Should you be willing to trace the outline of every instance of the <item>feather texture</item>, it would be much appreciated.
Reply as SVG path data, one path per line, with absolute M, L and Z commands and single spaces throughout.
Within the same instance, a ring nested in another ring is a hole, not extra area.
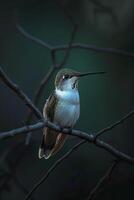
M 79 94 L 77 89 L 63 91 L 56 89 L 50 96 L 47 100 L 44 107 L 43 112 L 43 114 L 44 118 L 49 120 L 54 123 L 63 127 L 72 128 L 75 124 L 79 117 L 80 110 L 79 105 Z M 54 131 L 46 127 L 43 130 L 43 136 L 41 145 L 39 149 L 39 158 L 43 158 L 47 159 L 52 155 L 56 153 L 63 145 L 67 137 L 68 136 Z

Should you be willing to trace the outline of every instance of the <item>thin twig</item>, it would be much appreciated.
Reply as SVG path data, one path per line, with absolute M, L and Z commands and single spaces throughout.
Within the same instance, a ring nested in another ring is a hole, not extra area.
M 11 147 L 7 153 L 5 158 L 4 159 L 6 164 L 8 164 L 9 171 L 5 170 L 3 176 L 2 178 L 1 176 L 1 186 L 0 184 L 1 194 L 6 188 L 7 187 L 8 187 L 10 181 L 13 179 L 18 187 L 24 192 L 24 186 L 23 189 L 21 184 L 20 186 L 20 178 L 18 181 L 16 171 L 18 166 L 20 165 L 21 159 L 25 154 L 26 156 L 27 148 L 23 146 L 22 145 L 22 141 L 20 144 L 20 142 L 18 143 L 13 146 L 11 146 Z M 17 151 L 17 154 L 16 154 L 13 162 L 10 162 L 9 157 L 10 159 L 10 154 L 12 154 L 16 153 Z M 26 192 L 25 193 L 26 195 Z
M 46 84 L 50 79 L 54 71 L 53 67 L 51 67 L 46 75 L 44 76 L 37 89 L 35 92 L 34 98 L 33 101 L 35 105 L 37 105 L 39 100 L 39 98 L 41 95 L 46 85 Z
M 79 49 L 88 50 L 100 53 L 105 53 L 121 56 L 125 57 L 129 57 L 133 59 L 134 59 L 134 54 L 133 52 L 129 52 L 124 50 L 112 48 L 99 47 L 95 45 L 90 44 L 78 43 L 75 43 L 71 44 L 70 48 L 73 49 L 77 49 L 77 48 Z M 29 37 L 29 40 L 31 40 L 42 46 L 45 46 L 43 47 L 50 49 L 48 50 L 61 51 L 66 51 L 64 50 L 68 49 L 68 44 L 64 45 L 51 46 L 50 44 L 50 47 L 47 43 L 48 47 L 47 48 L 46 43 L 39 39 L 33 36 L 25 31 L 27 33 L 27 34 L 23 34 L 26 38 L 27 36 L 28 33 Z M 25 30 L 19 25 L 17 25 L 17 29 L 22 33 L 20 30 Z M 32 39 L 35 38 L 35 40 Z
M 13 178 L 17 186 L 22 190 L 25 195 L 26 195 L 30 192 L 29 191 L 27 188 L 22 182 L 19 177 L 15 176 Z M 35 200 L 32 196 L 31 200 Z
M 64 67 L 64 65 L 66 62 L 69 56 L 72 44 L 74 40 L 76 35 L 77 29 L 78 28 L 76 24 L 73 28 L 73 30 L 71 36 L 70 43 L 69 41 L 68 48 L 67 47 L 66 51 L 63 61 L 62 60 L 61 64 L 59 64 L 58 68 L 61 68 L 63 65 Z
M 134 115 L 134 110 L 131 111 L 127 114 L 121 118 L 121 119 L 109 126 L 103 129 L 97 133 L 95 137 L 96 137 L 96 139 L 103 134 L 109 131 L 115 127 L 119 125 Z
M 35 93 L 33 101 L 35 105 L 38 105 L 38 102 L 41 95 L 47 83 L 51 77 L 55 70 L 55 68 L 51 67 L 48 72 L 43 78 L 38 87 Z M 26 137 L 25 144 L 28 145 L 29 145 L 30 140 L 32 135 L 32 133 L 28 133 L 28 135 Z M 33 114 L 33 112 L 30 112 L 27 118 L 26 123 L 27 124 L 29 124 L 32 118 Z
M 117 158 L 108 169 L 105 175 L 98 181 L 96 185 L 90 193 L 87 199 L 88 200 L 93 200 L 97 195 L 100 191 L 100 189 L 106 185 L 104 184 L 108 184 L 106 183 L 111 180 L 111 175 L 112 177 L 113 172 L 116 167 L 118 163 L 118 162 Z
M 89 50 L 100 53 L 106 53 L 125 57 L 129 57 L 133 59 L 134 57 L 134 53 L 125 51 L 125 50 L 118 49 L 112 48 L 99 47 L 95 45 L 90 44 L 78 43 L 73 43 L 71 46 L 72 49 L 76 49 Z M 69 46 L 67 45 L 58 45 L 53 48 L 57 51 L 63 51 Z
M 24 126 L 20 128 L 15 129 L 8 131 L 2 133 L 1 131 L 0 136 L 0 140 L 10 138 L 8 137 L 12 137 L 23 134 L 28 133 L 31 131 L 35 131 L 43 128 L 44 127 L 44 123 L 43 122 L 39 122 L 33 125 L 30 125 Z
M 18 24 L 16 26 L 16 29 L 26 38 L 44 47 L 50 50 L 54 49 L 53 48 L 52 46 L 47 43 L 46 43 L 38 38 L 34 36 L 33 36 L 27 32 L 27 31 L 22 28 L 23 27 Z
M 45 181 L 48 177 L 55 169 L 61 162 L 71 155 L 72 151 L 73 152 L 79 147 L 86 142 L 84 141 L 80 141 L 79 143 L 75 145 L 66 153 L 52 165 L 49 169 L 45 174 L 33 188 L 28 194 L 25 198 L 25 200 L 28 200 L 31 196 L 33 193 L 34 192 L 36 191 L 41 184 L 45 182 Z
M 72 24 L 73 26 L 77 26 L 77 25 L 73 18 L 72 13 L 71 15 L 68 9 L 67 10 L 63 3 L 63 1 L 56 0 L 58 6 L 61 8 L 65 15 Z
M 19 87 L 19 86 L 13 83 L 2 69 L 0 66 L 0 78 L 12 91 L 16 93 L 17 96 L 23 100 L 26 105 L 27 106 L 31 109 L 36 116 L 37 118 L 42 119 L 42 115 L 40 111 L 38 109 L 32 102 L 28 97 Z

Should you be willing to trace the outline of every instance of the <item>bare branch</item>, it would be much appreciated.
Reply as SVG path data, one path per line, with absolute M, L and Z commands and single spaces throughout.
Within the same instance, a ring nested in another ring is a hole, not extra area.
M 109 53 L 115 55 L 126 57 L 134 58 L 134 53 L 125 51 L 125 50 L 118 49 L 112 48 L 99 47 L 95 45 L 88 44 L 78 43 L 75 43 L 71 44 L 70 48 L 73 49 L 80 48 L 78 49 L 89 50 L 96 52 L 103 53 Z M 22 34 L 26 37 L 28 36 L 26 35 L 29 34 L 30 35 L 29 39 L 32 40 L 38 44 L 44 46 L 46 49 L 46 43 L 41 40 L 33 36 L 28 33 L 27 32 L 27 34 L 26 34 Z M 68 48 L 68 44 L 66 45 L 61 45 L 55 46 L 53 47 L 51 46 L 47 49 L 58 51 L 63 51 L 67 49 Z M 20 27 L 23 31 L 23 29 L 20 25 L 17 25 L 17 28 L 20 32 L 20 28 L 19 30 Z M 31 39 L 34 37 L 35 39 L 36 40 Z M 49 46 L 48 43 L 47 45 Z M 18 27 L 19 26 L 19 29 Z
M 41 129 L 45 126 L 50 128 L 56 131 L 57 132 L 63 132 L 61 133 L 66 134 L 76 136 L 87 141 L 88 142 L 92 143 L 96 146 L 103 149 L 108 152 L 114 156 L 131 164 L 134 164 L 134 158 L 118 150 L 109 144 L 99 139 L 96 139 L 95 135 L 91 134 L 88 135 L 88 134 L 84 132 L 79 130 L 75 130 L 73 129 L 71 130 L 66 128 L 62 128 L 56 125 L 51 122 L 47 121 L 43 122 L 39 122 L 33 125 L 25 126 L 20 128 L 5 132 L 1 133 L 0 134 L 0 140 L 8 138 L 12 136 L 14 136 L 28 133 L 28 132 L 37 130 Z M 107 132 L 107 129 L 106 130 Z
M 38 103 L 40 96 L 41 96 L 44 89 L 47 83 L 51 77 L 55 70 L 55 68 L 53 67 L 51 67 L 48 72 L 43 78 L 38 87 L 35 93 L 33 101 L 35 105 L 38 105 Z M 26 137 L 25 144 L 28 145 L 30 141 L 32 134 L 33 133 L 28 133 L 28 135 Z M 33 112 L 31 111 L 28 116 L 26 122 L 26 124 L 29 124 L 32 118 L 33 114 Z
M 23 192 L 26 196 L 29 192 L 27 188 L 22 182 L 19 177 L 15 176 L 14 178 L 13 176 L 14 181 L 15 181 L 17 186 L 19 186 L 19 187 Z M 34 200 L 33 196 L 31 199 L 32 200 Z
M 28 133 L 31 131 L 35 131 L 43 128 L 44 127 L 44 123 L 43 122 L 39 122 L 35 124 L 34 125 L 24 126 L 20 128 L 14 129 L 9 131 L 3 132 L 0 133 L 0 140 L 9 138 L 10 137 L 11 137 L 23 134 Z
M 103 129 L 96 134 L 96 139 L 104 133 L 108 132 L 109 131 L 115 127 L 119 125 L 134 115 L 134 110 L 131 111 L 127 114 L 121 118 L 121 119 L 109 126 Z
M 72 44 L 75 38 L 77 30 L 77 26 L 76 24 L 73 28 L 73 30 L 71 36 L 70 43 L 69 41 L 68 48 L 67 47 L 66 52 L 63 60 L 59 66 L 58 67 L 59 69 L 60 67 L 61 69 L 62 65 L 63 67 L 66 62 L 69 56 Z
M 84 141 L 80 141 L 79 143 L 75 145 L 66 153 L 52 165 L 49 169 L 45 174 L 33 188 L 28 194 L 25 198 L 25 200 L 27 200 L 32 196 L 33 192 L 35 192 L 41 184 L 45 182 L 45 181 L 48 177 L 55 169 L 61 162 L 71 155 L 71 153 L 72 153 L 79 147 L 86 142 Z
M 93 200 L 94 198 L 95 197 L 96 197 L 99 192 L 101 188 L 105 186 L 106 183 L 107 185 L 107 181 L 109 181 L 110 180 L 114 170 L 116 167 L 119 161 L 116 159 L 108 169 L 105 175 L 98 181 L 96 185 L 90 193 L 88 198 L 86 199 L 89 200 Z
M 46 84 L 50 79 L 53 73 L 54 72 L 53 67 L 51 67 L 48 72 L 44 77 L 40 83 L 35 93 L 33 101 L 35 105 L 37 105 L 39 100 L 39 98 L 41 95 L 46 85 Z
M 18 23 L 16 26 L 16 27 L 19 32 L 25 37 L 34 42 L 50 50 L 54 49 L 53 48 L 52 46 L 46 43 L 38 38 L 34 36 L 33 36 L 23 29 L 22 26 L 21 27 Z
M 5 170 L 2 166 L 1 164 L 0 167 L 3 172 L 2 176 L 0 178 L 0 187 L 1 193 L 6 190 L 9 186 L 11 180 L 15 180 L 14 181 L 18 188 L 22 190 L 26 195 L 28 192 L 23 184 L 20 179 L 20 178 L 17 177 L 17 167 L 19 166 L 22 159 L 27 152 L 27 148 L 23 146 L 22 147 L 22 142 L 18 142 L 18 143 L 12 146 L 10 147 L 12 148 L 8 148 L 8 150 L 2 159 L 4 159 L 4 160 L 6 167 L 9 170 Z M 11 163 L 10 159 L 10 154 L 13 155 L 15 154 L 14 159 Z M 17 155 L 16 153 L 17 151 Z
M 134 58 L 134 53 L 129 52 L 119 49 L 111 48 L 99 47 L 95 45 L 88 44 L 78 43 L 73 43 L 71 46 L 72 49 L 77 49 L 77 48 L 85 50 L 89 50 L 100 53 L 109 53 L 115 55 L 126 57 Z M 57 45 L 59 46 L 55 46 L 55 50 L 58 51 L 63 51 L 69 46 L 67 45 Z
M 51 77 L 54 69 L 55 68 L 51 67 L 48 72 L 45 76 L 45 78 L 44 76 L 38 87 L 35 93 L 33 101 L 35 105 L 37 105 L 39 100 L 39 98 L 41 95 L 46 85 L 46 84 Z M 26 123 L 27 125 L 30 121 L 32 117 L 32 113 L 31 111 L 26 121 Z
M 57 0 L 56 1 L 58 6 L 61 8 L 65 15 L 75 28 L 75 26 L 77 26 L 76 22 L 74 21 L 73 17 L 70 13 L 68 9 L 67 10 L 63 3 L 63 1 Z
M 26 105 L 27 106 L 33 111 L 37 118 L 41 119 L 43 118 L 41 113 L 38 109 L 32 102 L 25 94 L 18 86 L 19 85 L 14 84 L 8 77 L 2 69 L 0 66 L 0 78 L 11 90 L 15 92 L 17 96 L 23 100 Z

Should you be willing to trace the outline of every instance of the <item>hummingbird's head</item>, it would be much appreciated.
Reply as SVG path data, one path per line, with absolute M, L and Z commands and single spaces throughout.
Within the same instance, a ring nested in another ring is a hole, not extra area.
M 77 89 L 78 83 L 78 79 L 81 77 L 88 75 L 92 75 L 106 73 L 104 72 L 89 72 L 83 73 L 72 70 L 73 69 L 63 68 L 65 69 L 61 69 L 57 74 L 55 80 L 55 87 L 60 90 L 66 90 Z

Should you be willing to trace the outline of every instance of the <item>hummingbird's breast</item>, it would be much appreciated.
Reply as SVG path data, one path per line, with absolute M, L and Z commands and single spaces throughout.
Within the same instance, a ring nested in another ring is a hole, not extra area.
M 57 100 L 58 98 L 57 105 L 55 111 L 54 118 L 54 122 L 64 127 L 73 127 L 78 119 L 80 114 L 80 108 L 79 95 L 78 90 L 70 90 L 66 91 L 56 90 Z

